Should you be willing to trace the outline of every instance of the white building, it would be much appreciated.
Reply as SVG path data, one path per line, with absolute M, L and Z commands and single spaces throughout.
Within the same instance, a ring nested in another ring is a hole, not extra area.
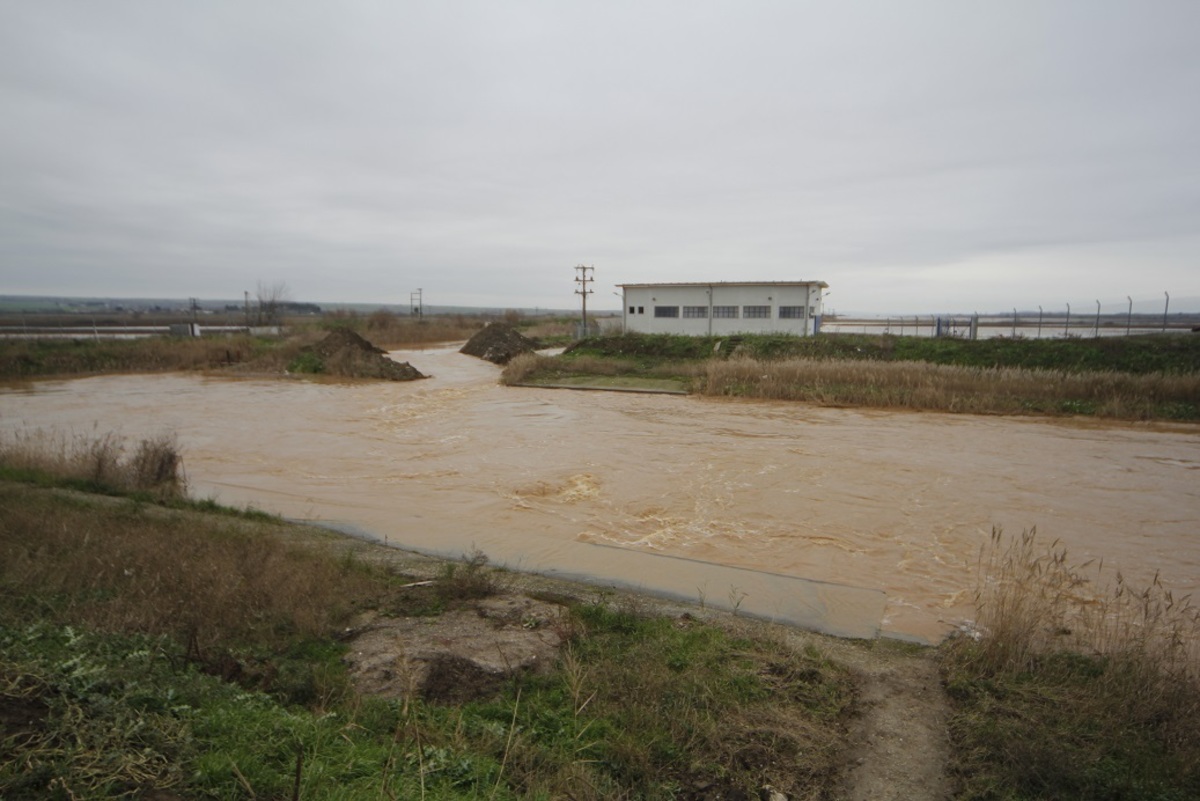
M 722 335 L 742 333 L 786 333 L 805 335 L 819 332 L 822 309 L 822 290 L 829 286 L 823 281 L 795 281 L 791 282 L 727 282 L 640 284 L 619 284 L 623 296 L 624 330 L 630 332 L 699 335 Z

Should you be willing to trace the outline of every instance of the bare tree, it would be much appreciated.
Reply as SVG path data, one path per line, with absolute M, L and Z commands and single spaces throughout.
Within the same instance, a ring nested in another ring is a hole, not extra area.
M 257 325 L 279 325 L 282 321 L 282 307 L 290 298 L 290 290 L 285 282 L 278 282 L 268 285 L 259 280 L 257 285 L 256 294 L 258 305 Z

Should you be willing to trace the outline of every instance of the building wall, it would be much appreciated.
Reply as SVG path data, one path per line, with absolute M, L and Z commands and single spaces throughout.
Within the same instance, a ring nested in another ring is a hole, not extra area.
M 816 285 L 783 286 L 765 285 L 714 284 L 708 285 L 624 287 L 625 331 L 695 335 L 725 335 L 741 333 L 790 333 L 801 335 L 814 333 L 814 319 L 820 315 L 820 287 Z

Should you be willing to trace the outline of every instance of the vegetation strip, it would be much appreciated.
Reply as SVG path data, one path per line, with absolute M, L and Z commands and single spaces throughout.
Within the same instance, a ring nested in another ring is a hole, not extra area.
M 583 340 L 556 358 L 529 354 L 512 360 L 501 378 L 506 384 L 604 381 L 675 380 L 700 395 L 801 401 L 829 405 L 990 414 L 1081 415 L 1118 419 L 1200 421 L 1200 336 L 1129 337 L 1116 346 L 1108 340 L 1031 341 L 1015 340 L 959 341 L 887 336 L 821 335 L 816 337 L 752 336 L 725 338 L 627 334 Z

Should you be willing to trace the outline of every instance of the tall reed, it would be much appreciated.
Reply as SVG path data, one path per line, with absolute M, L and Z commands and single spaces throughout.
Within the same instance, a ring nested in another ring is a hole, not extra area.
M 1148 587 L 1132 588 L 1118 571 L 1105 571 L 1103 564 L 1089 561 L 1074 565 L 1057 541 L 1043 546 L 1033 530 L 1011 539 L 996 530 L 980 556 L 976 627 L 971 636 L 954 638 L 942 651 L 944 678 L 956 708 L 950 728 L 958 753 L 955 771 L 963 777 L 968 797 L 986 787 L 1014 787 L 1021 797 L 1146 798 L 1194 797 L 1200 786 L 1200 612 L 1188 597 L 1178 598 L 1155 576 Z
M 182 498 L 187 494 L 181 453 L 174 435 L 161 434 L 140 440 L 131 445 L 121 436 L 114 434 L 68 434 L 38 429 L 31 431 L 20 431 L 0 438 L 0 467 L 11 476 L 70 483 L 82 483 L 93 489 L 120 492 L 143 492 L 163 499 Z

